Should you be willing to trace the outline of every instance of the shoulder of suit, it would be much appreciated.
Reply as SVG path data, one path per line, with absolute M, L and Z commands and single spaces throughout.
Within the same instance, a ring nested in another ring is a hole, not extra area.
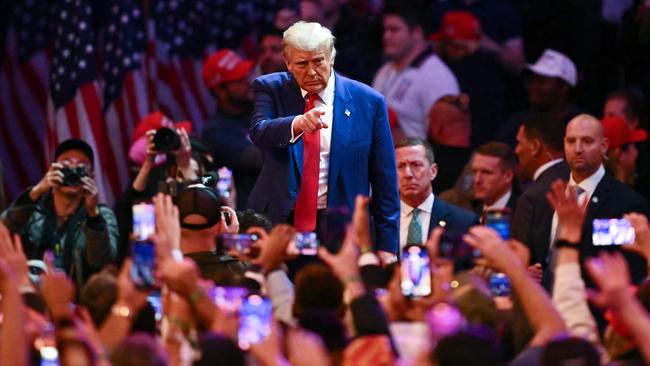
M 254 83 L 259 83 L 267 85 L 274 85 L 283 84 L 289 82 L 293 79 L 290 73 L 286 72 L 276 72 L 274 73 L 267 74 L 259 76 L 255 79 Z
M 379 99 L 383 98 L 382 94 L 376 90 L 369 86 L 363 83 L 346 77 L 341 75 L 342 74 L 337 73 L 336 76 L 341 84 L 350 92 L 354 95 L 360 93 L 366 94 L 366 97 L 371 97 Z
M 456 205 L 450 203 L 443 200 L 438 197 L 440 196 L 436 196 L 435 200 L 437 201 L 444 207 L 452 214 L 458 216 L 465 216 L 469 219 L 471 219 L 477 216 L 474 212 L 471 211 Z M 435 201 L 434 204 L 435 206 Z

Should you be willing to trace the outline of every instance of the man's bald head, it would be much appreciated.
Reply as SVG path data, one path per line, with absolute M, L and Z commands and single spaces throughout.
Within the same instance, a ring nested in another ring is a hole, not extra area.
M 564 141 L 564 150 L 567 162 L 571 170 L 574 180 L 578 183 L 592 175 L 602 164 L 607 150 L 608 144 L 607 140 L 604 136 L 602 124 L 599 120 L 592 116 L 587 114 L 582 114 L 573 118 L 567 126 Z

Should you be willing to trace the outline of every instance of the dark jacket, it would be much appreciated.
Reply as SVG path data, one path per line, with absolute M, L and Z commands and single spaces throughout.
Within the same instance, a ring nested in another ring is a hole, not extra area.
M 75 213 L 57 228 L 52 196 L 47 194 L 37 202 L 32 201 L 29 196 L 30 188 L 20 195 L 1 216 L 2 221 L 12 232 L 20 234 L 23 242 L 23 248 L 28 259 L 42 259 L 46 250 L 56 250 L 55 246 L 59 243 L 59 249 L 63 257 L 61 264 L 62 269 L 73 278 L 80 289 L 86 279 L 113 261 L 116 256 L 118 237 L 119 236 L 116 218 L 111 209 L 103 205 L 99 205 L 99 215 L 93 218 L 88 217 L 84 204 L 80 204 Z

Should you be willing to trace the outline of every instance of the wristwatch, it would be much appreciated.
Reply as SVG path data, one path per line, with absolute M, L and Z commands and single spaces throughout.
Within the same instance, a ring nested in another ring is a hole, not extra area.
M 579 250 L 579 243 L 575 243 L 562 239 L 558 239 L 555 243 L 555 247 L 557 248 L 561 248 L 563 247 L 568 248 L 572 248 L 578 250 Z

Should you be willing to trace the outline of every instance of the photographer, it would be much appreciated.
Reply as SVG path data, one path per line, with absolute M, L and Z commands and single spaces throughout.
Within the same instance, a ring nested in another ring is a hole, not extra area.
M 21 234 L 24 250 L 28 259 L 43 259 L 45 251 L 52 251 L 54 255 L 54 265 L 68 274 L 81 286 L 90 275 L 115 259 L 118 236 L 118 230 L 115 216 L 109 208 L 99 204 L 97 188 L 93 179 L 94 154 L 90 146 L 82 140 L 68 139 L 57 146 L 54 161 L 41 181 L 21 194 L 2 215 L 2 220 L 12 232 Z

